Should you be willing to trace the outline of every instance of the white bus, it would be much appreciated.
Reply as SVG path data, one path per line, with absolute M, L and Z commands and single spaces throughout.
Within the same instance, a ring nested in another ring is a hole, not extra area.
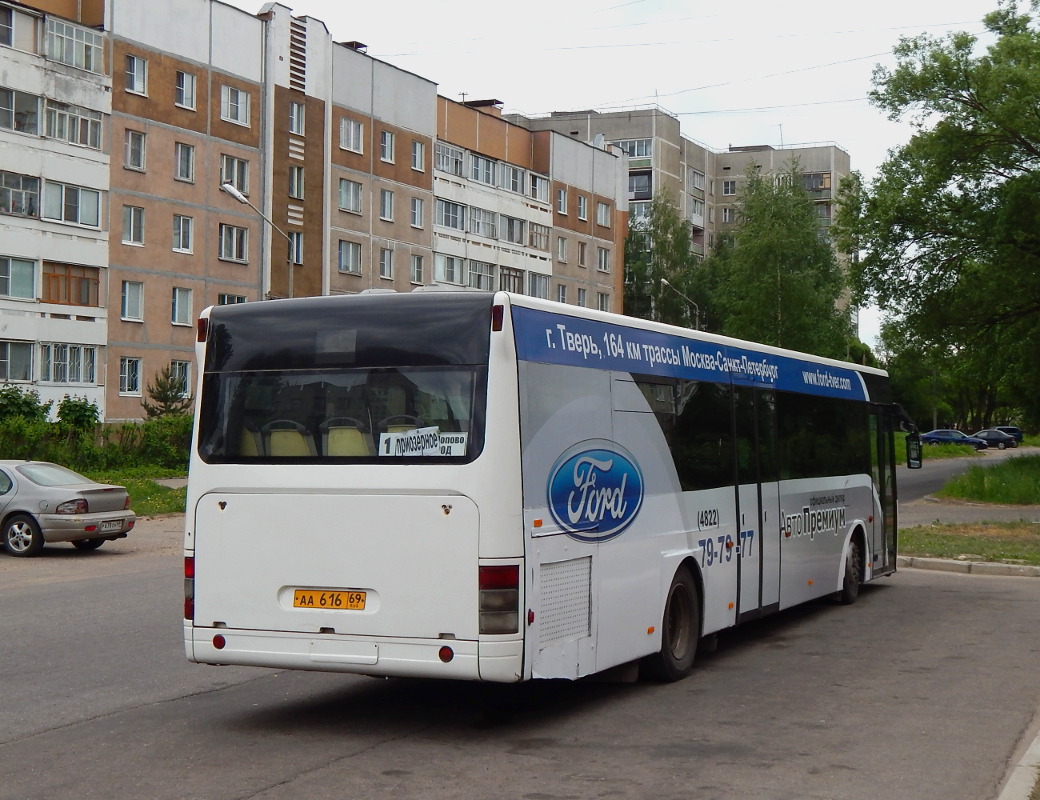
M 511 294 L 462 291 L 364 294 L 211 307 L 201 314 L 197 350 L 200 377 L 187 495 L 184 634 L 187 658 L 202 663 L 509 682 L 538 678 L 576 678 L 639 661 L 656 677 L 673 681 L 689 673 L 699 641 L 733 625 L 830 594 L 854 601 L 861 585 L 896 568 L 895 431 L 902 420 L 882 371 L 674 327 Z

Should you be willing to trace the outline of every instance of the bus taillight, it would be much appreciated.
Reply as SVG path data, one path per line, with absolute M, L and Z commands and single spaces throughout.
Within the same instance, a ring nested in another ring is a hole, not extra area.
M 506 634 L 517 633 L 519 629 L 519 565 L 496 565 L 479 567 L 479 633 L 484 634 Z
M 194 596 L 195 580 L 194 557 L 186 556 L 184 559 L 184 619 L 189 620 L 193 620 L 194 616 Z

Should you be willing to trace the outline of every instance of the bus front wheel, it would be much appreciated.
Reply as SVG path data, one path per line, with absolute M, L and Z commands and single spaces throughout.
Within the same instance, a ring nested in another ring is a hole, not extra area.
M 660 651 L 648 657 L 644 663 L 648 676 L 659 681 L 677 681 L 687 676 L 692 669 L 700 637 L 700 603 L 696 582 L 684 566 L 677 571 L 668 590 L 662 622 L 662 642 Z

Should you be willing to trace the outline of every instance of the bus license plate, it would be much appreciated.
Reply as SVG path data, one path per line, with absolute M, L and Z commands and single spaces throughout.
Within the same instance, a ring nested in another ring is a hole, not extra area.
M 297 608 L 336 610 L 364 610 L 366 602 L 366 591 L 345 591 L 311 590 L 296 589 L 294 593 L 293 606 Z

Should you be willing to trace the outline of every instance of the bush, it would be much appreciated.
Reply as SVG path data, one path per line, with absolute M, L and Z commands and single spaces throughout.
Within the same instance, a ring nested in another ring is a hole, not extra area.
M 85 398 L 65 396 L 59 403 L 57 414 L 58 421 L 69 428 L 80 431 L 93 430 L 99 422 L 100 414 L 97 404 Z
M 0 387 L 0 420 L 19 418 L 28 420 L 47 421 L 52 402 L 41 403 L 38 392 L 28 388 L 24 390 L 13 384 L 8 384 Z

